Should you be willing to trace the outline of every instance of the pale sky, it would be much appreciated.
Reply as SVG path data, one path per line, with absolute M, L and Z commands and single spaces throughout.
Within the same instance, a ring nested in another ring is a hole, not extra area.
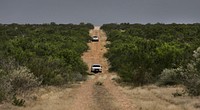
M 0 0 L 0 23 L 4 24 L 4 23 L 8 24 L 13 23 L 31 23 L 29 24 L 36 23 L 36 24 L 43 23 L 49 23 L 51 22 L 69 24 L 67 23 L 72 23 L 79 24 L 80 22 L 91 23 L 97 25 L 101 25 L 107 23 L 140 23 L 146 24 L 147 23 L 158 23 L 156 22 L 165 23 L 200 23 L 200 0 Z

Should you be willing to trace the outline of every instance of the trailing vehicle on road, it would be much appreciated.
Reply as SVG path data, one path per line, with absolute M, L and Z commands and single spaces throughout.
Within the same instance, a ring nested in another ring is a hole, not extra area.
M 91 72 L 98 73 L 98 72 L 102 72 L 102 66 L 99 64 L 93 64 L 91 67 Z
M 98 36 L 93 36 L 92 39 L 92 41 L 97 41 L 98 43 L 99 39 Z

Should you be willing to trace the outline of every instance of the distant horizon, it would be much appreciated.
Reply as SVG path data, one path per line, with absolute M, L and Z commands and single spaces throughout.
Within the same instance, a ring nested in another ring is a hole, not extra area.
M 82 23 L 87 24 L 88 24 L 88 23 L 93 25 L 96 26 L 101 26 L 105 24 L 121 24 L 125 23 L 130 24 L 140 24 L 144 25 L 151 24 L 200 24 L 200 22 L 188 23 L 163 23 L 159 22 L 153 23 L 131 23 L 127 22 L 115 23 L 104 23 L 100 25 L 96 24 L 98 25 L 89 22 L 85 22 L 75 23 L 60 23 L 52 22 L 38 23 L 18 23 L 14 22 L 12 23 L 0 23 L 0 24 L 5 25 L 17 24 L 20 25 L 26 25 L 31 24 L 29 25 L 40 24 L 49 24 L 53 23 L 58 24 L 69 24 L 78 25 Z
M 0 23 L 5 24 L 10 24 L 14 23 L 21 24 L 41 24 L 54 22 L 57 24 L 78 24 L 82 22 L 86 23 L 90 23 L 94 25 L 100 25 L 114 23 L 124 23 L 137 24 L 135 23 L 144 24 L 149 24 L 147 23 L 155 24 L 157 23 L 170 24 L 174 23 L 179 24 L 189 24 L 200 23 L 200 17 L 199 13 L 200 7 L 200 0 L 100 0 L 57 0 L 0 0 Z

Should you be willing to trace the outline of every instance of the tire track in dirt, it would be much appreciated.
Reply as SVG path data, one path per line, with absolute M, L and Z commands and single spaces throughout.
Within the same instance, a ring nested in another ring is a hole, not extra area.
M 95 89 L 94 97 L 96 105 L 96 108 L 98 108 L 98 110 L 119 110 L 119 108 L 111 101 L 114 100 L 112 96 L 106 88 L 102 85 L 94 85 L 94 91 Z

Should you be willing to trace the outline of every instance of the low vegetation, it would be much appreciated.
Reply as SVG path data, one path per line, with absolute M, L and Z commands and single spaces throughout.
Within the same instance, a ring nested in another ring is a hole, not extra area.
M 186 89 L 186 90 L 189 94 L 190 95 L 199 96 L 200 94 L 200 69 L 199 71 L 200 63 L 200 47 L 194 51 L 194 52 L 192 60 L 185 66 L 187 67 L 182 67 L 182 66 L 178 68 L 172 69 L 167 69 L 163 70 L 160 78 L 158 82 L 158 85 L 181 84 L 185 85 Z
M 102 86 L 104 84 L 102 83 L 104 82 L 98 81 L 94 84 L 98 86 Z
M 88 50 L 87 42 L 90 40 L 89 34 L 89 30 L 94 28 L 92 24 L 86 24 L 82 23 L 78 25 L 70 24 L 57 24 L 53 23 L 47 24 L 26 24 L 22 25 L 16 24 L 0 24 L 0 102 L 4 100 L 12 100 L 14 94 L 23 92 L 39 86 L 40 85 L 60 85 L 82 80 L 85 80 L 86 75 L 87 67 L 81 58 L 82 53 Z M 23 101 L 19 100 L 15 98 L 14 104 L 23 105 Z
M 200 56 L 196 54 L 199 52 L 200 38 L 200 24 L 159 24 L 161 23 L 153 24 L 145 24 L 147 25 L 139 24 L 135 24 L 124 23 L 120 24 L 106 24 L 101 27 L 106 33 L 111 44 L 106 44 L 109 49 L 105 55 L 111 63 L 110 71 L 116 71 L 120 76 L 122 81 L 127 83 L 131 83 L 137 86 L 148 84 L 155 83 L 159 85 L 168 85 L 181 84 L 185 85 L 189 94 L 194 95 L 200 95 L 199 82 L 200 79 L 199 74 L 199 60 Z M 194 54 L 193 53 L 194 50 L 196 50 Z

